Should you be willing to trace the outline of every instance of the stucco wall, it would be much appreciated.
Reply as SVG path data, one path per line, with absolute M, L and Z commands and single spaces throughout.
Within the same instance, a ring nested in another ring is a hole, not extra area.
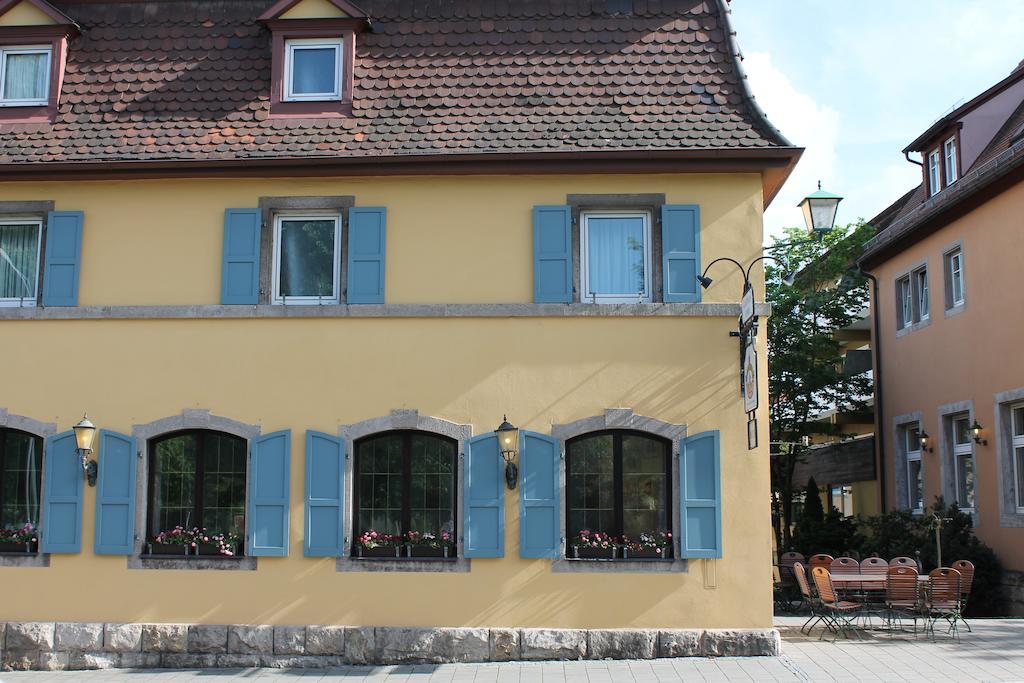
M 4 580 L 20 587 L 4 597 L 4 618 L 26 620 L 455 626 L 648 627 L 767 627 L 771 624 L 767 420 L 762 409 L 760 450 L 746 451 L 746 424 L 737 384 L 738 358 L 734 316 L 714 317 L 510 318 L 404 318 L 1 321 L 4 345 L 24 360 L 5 369 L 0 407 L 68 428 L 86 408 L 96 425 L 121 432 L 192 407 L 270 430 L 292 428 L 290 552 L 287 558 L 259 558 L 257 571 L 197 572 L 129 569 L 125 558 L 93 555 L 95 489 L 86 487 L 82 554 L 53 556 L 47 568 L 0 568 Z M 304 432 L 309 428 L 334 433 L 338 426 L 406 409 L 473 426 L 474 434 L 492 430 L 504 412 L 521 427 L 549 434 L 551 426 L 603 413 L 608 407 L 624 407 L 667 422 L 686 423 L 689 433 L 721 429 L 724 560 L 691 560 L 687 572 L 647 574 L 554 573 L 550 561 L 518 558 L 518 497 L 506 495 L 506 557 L 492 560 L 473 559 L 470 573 L 338 573 L 334 560 L 302 557 Z M 529 302 L 532 296 L 531 206 L 564 202 L 566 193 L 665 192 L 669 201 L 702 205 L 702 262 L 724 254 L 747 260 L 759 252 L 761 187 L 757 176 L 632 176 L 583 178 L 367 179 L 106 182 L 0 186 L 0 200 L 55 199 L 58 209 L 85 210 L 81 305 L 216 303 L 219 298 L 222 209 L 255 205 L 259 196 L 353 194 L 359 206 L 388 206 L 387 302 Z M 741 290 L 738 275 L 723 267 L 704 300 L 735 302 Z
M 1020 341 L 1024 336 L 1024 317 L 1019 278 L 1021 257 L 1024 253 L 1024 233 L 1020 228 L 1020 216 L 1024 206 L 1024 185 L 1018 185 L 909 248 L 874 270 L 880 281 L 881 340 L 885 414 L 882 421 L 888 457 L 888 501 L 895 501 L 893 417 L 920 411 L 935 452 L 923 454 L 926 501 L 929 505 L 944 488 L 939 465 L 943 452 L 943 430 L 939 415 L 940 406 L 968 401 L 973 403 L 972 416 L 984 426 L 988 445 L 975 445 L 978 511 L 976 520 L 978 535 L 996 550 L 1007 569 L 1024 570 L 1024 526 L 1008 526 L 1001 520 L 1000 487 L 1007 484 L 997 458 L 997 449 L 1005 447 L 997 436 L 996 394 L 1024 387 L 1024 359 L 1020 352 Z M 931 323 L 897 338 L 894 278 L 926 259 L 929 267 Z M 947 316 L 944 312 L 943 253 L 950 244 L 963 240 L 966 305 L 962 312 Z

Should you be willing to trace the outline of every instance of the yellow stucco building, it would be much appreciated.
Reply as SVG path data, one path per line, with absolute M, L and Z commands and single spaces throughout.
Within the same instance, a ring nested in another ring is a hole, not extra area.
M 695 276 L 719 255 L 748 262 L 761 254 L 762 213 L 800 154 L 763 117 L 745 90 L 723 3 L 664 2 L 660 9 L 590 13 L 572 2 L 450 14 L 409 2 L 269 1 L 80 3 L 24 1 L 0 5 L 0 57 L 15 76 L 1 93 L 0 190 L 0 339 L 10 358 L 0 386 L 0 549 L 4 594 L 0 648 L 4 667 L 207 666 L 773 653 L 767 418 L 761 418 L 758 447 L 749 451 L 735 330 L 742 278 L 724 269 L 704 292 Z M 72 429 L 85 412 L 98 429 L 91 453 L 78 451 Z M 509 444 L 494 428 L 506 418 L 521 430 Z M 83 475 L 83 462 L 96 461 L 95 487 Z M 763 301 L 762 273 L 753 271 L 756 299 Z

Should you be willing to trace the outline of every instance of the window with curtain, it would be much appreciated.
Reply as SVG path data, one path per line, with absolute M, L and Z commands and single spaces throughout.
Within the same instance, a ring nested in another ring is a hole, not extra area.
M 36 220 L 22 219 L 0 220 L 0 305 L 13 306 L 34 306 L 36 302 L 40 253 L 41 222 Z
M 212 534 L 233 532 L 244 537 L 246 492 L 247 442 L 242 438 L 214 431 L 197 430 L 172 434 L 151 442 L 149 450 L 149 532 L 152 536 L 179 526 L 189 529 L 196 527 L 205 528 Z
M 17 430 L 0 428 L 0 528 L 6 529 L 21 528 L 28 524 L 38 528 L 39 520 L 42 470 L 43 438 Z
M 320 101 L 341 99 L 341 81 L 343 52 L 341 39 L 314 38 L 316 39 L 298 39 L 286 41 L 285 78 L 285 85 L 284 101 Z
M 1018 404 L 1011 407 L 1012 421 L 1012 436 L 1011 445 L 1016 487 L 1016 507 L 1018 513 L 1024 513 L 1024 404 Z
M 968 415 L 962 415 L 952 418 L 953 468 L 956 486 L 956 500 L 958 507 L 966 511 L 973 511 L 975 507 L 975 481 L 973 443 Z
M 400 431 L 386 433 L 362 439 L 355 444 L 353 502 L 355 525 L 353 538 L 358 539 L 364 532 L 373 531 L 383 534 L 404 536 L 410 532 L 439 536 L 446 532 L 454 537 L 456 533 L 457 444 L 453 440 L 427 432 Z
M 943 142 L 943 151 L 945 180 L 947 187 L 958 179 L 958 166 L 957 161 L 956 138 L 952 137 Z
M 26 47 L 8 47 L 0 48 L 0 106 L 46 105 L 48 99 L 51 55 L 52 49 L 48 46 L 28 46 Z
M 639 539 L 642 534 L 657 536 L 663 532 L 671 532 L 672 519 L 670 502 L 671 478 L 670 443 L 666 440 L 639 432 L 621 431 L 605 431 L 578 437 L 569 441 L 566 448 L 567 528 L 569 538 L 576 538 L 581 531 L 597 532 L 620 538 Z
M 273 302 L 279 304 L 334 304 L 339 303 L 341 255 L 341 218 L 337 215 L 316 215 L 306 216 L 280 215 L 275 218 L 274 253 Z
M 651 226 L 650 215 L 646 213 L 584 212 L 581 217 L 581 300 L 585 303 L 630 303 L 651 301 Z
M 924 474 L 922 460 L 920 433 L 919 423 L 903 426 L 904 447 L 907 466 L 908 506 L 912 511 L 921 512 L 924 506 Z
M 929 196 L 933 196 L 939 192 L 942 188 L 941 183 L 941 171 L 939 151 L 934 149 L 927 157 L 928 178 L 929 190 Z
M 944 254 L 945 266 L 946 309 L 950 309 L 964 304 L 965 299 L 964 295 L 963 262 L 962 249 L 958 247 Z

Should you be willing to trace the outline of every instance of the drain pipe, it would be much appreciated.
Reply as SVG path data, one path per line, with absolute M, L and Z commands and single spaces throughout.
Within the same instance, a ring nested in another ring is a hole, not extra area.
M 878 455 L 878 469 L 877 476 L 880 488 L 881 513 L 885 514 L 887 507 L 887 471 L 885 453 L 886 440 L 883 428 L 884 417 L 882 383 L 882 365 L 879 302 L 879 286 L 878 279 L 872 274 L 863 270 L 858 263 L 858 271 L 872 282 L 872 315 L 873 319 L 871 344 L 874 357 L 873 383 L 874 387 L 875 409 L 875 438 Z

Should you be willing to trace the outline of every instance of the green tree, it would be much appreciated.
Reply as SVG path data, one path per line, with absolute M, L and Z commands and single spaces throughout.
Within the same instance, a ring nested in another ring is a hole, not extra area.
M 772 305 L 772 314 L 768 321 L 769 381 L 769 415 L 771 424 L 773 511 L 777 546 L 781 551 L 792 547 L 793 502 L 794 496 L 793 474 L 797 464 L 804 458 L 811 435 L 840 435 L 841 427 L 814 420 L 829 409 L 861 410 L 871 391 L 871 380 L 864 375 L 848 376 L 843 371 L 841 346 L 834 333 L 861 318 L 868 302 L 867 280 L 856 268 L 856 262 L 873 230 L 862 222 L 834 229 L 820 240 L 808 241 L 805 230 L 789 228 L 770 253 L 786 263 L 785 267 L 769 262 L 766 271 L 767 300 Z M 785 274 L 794 270 L 799 273 L 791 286 L 782 282 Z

